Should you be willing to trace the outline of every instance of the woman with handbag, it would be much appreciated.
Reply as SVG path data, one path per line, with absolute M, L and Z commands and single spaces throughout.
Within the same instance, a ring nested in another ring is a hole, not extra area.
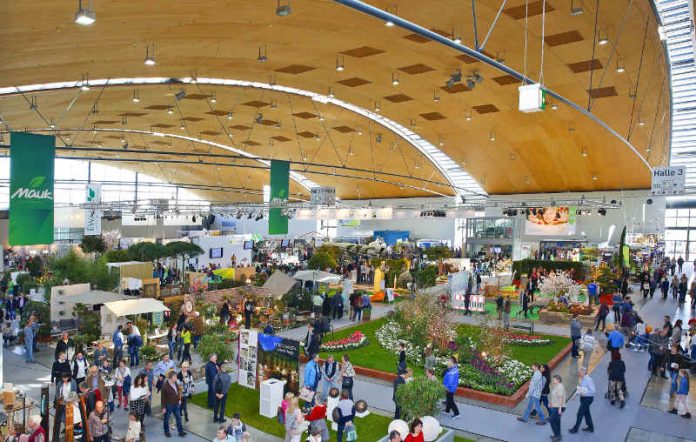
M 194 392 L 194 381 L 192 372 L 189 369 L 189 363 L 185 361 L 181 364 L 181 371 L 177 375 L 177 381 L 182 385 L 181 414 L 184 418 L 186 422 L 189 422 L 188 410 L 187 405 L 188 401 L 192 396 Z
M 140 433 L 141 431 L 139 441 L 144 442 L 145 438 L 144 436 L 145 432 L 144 426 L 145 406 L 150 394 L 147 384 L 147 377 L 144 373 L 137 376 L 134 381 L 130 391 L 130 401 L 129 406 L 131 414 L 135 415 L 140 423 Z
M 341 399 L 334 410 L 335 415 L 333 417 L 339 419 L 334 419 L 337 423 L 337 442 L 343 442 L 343 434 L 346 433 L 346 441 L 349 442 L 353 441 L 357 439 L 357 433 L 353 421 L 355 414 L 355 407 L 354 402 L 350 399 L 348 390 L 344 389 L 341 394 Z
M 348 396 L 352 401 L 353 397 L 353 391 L 352 393 L 354 383 L 355 371 L 350 361 L 348 354 L 344 354 L 342 358 L 342 363 L 341 367 L 340 374 L 342 381 L 341 386 L 343 390 L 348 390 Z
M 286 432 L 284 442 L 300 442 L 300 437 L 304 430 L 304 419 L 300 410 L 298 397 L 293 397 L 290 401 L 285 416 L 285 428 Z

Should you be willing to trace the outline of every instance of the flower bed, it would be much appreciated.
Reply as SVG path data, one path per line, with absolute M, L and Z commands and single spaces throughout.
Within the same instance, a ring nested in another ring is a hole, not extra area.
M 542 336 L 534 335 L 519 334 L 507 332 L 508 333 L 504 333 L 505 339 L 508 343 L 512 345 L 525 346 L 542 346 L 549 345 L 552 343 L 551 339 L 546 338 Z
M 531 378 L 531 369 L 524 364 L 514 359 L 506 357 L 498 358 L 488 357 L 484 354 L 479 354 L 470 338 L 465 337 L 462 341 L 467 342 L 466 346 L 471 348 L 473 357 L 468 361 L 462 361 L 459 366 L 460 374 L 460 386 L 484 392 L 509 396 L 513 394 L 527 381 Z M 404 343 L 408 361 L 421 364 L 423 350 L 406 341 L 399 338 L 401 331 L 400 326 L 396 322 L 390 321 L 380 328 L 375 334 L 380 345 L 385 349 L 395 354 L 399 354 L 399 344 Z M 449 355 L 435 353 L 437 372 L 443 372 Z M 539 341 L 544 340 L 537 336 Z
M 358 348 L 367 345 L 369 342 L 367 338 L 361 331 L 356 331 L 348 337 L 341 339 L 327 342 L 321 345 L 320 350 L 323 351 L 339 351 L 350 350 Z

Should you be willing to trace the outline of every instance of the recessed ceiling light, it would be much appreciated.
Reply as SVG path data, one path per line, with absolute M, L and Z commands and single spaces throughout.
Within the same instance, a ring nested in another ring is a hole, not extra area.
M 394 27 L 394 25 L 395 25 L 393 21 L 389 20 L 388 20 L 386 21 L 385 22 L 385 26 L 388 27 Z
M 139 93 L 136 89 L 133 93 L 132 103 L 138 103 L 140 102 Z
M 74 23 L 84 26 L 89 26 L 95 23 L 96 19 L 96 15 L 94 11 L 90 7 L 91 1 L 88 0 L 87 7 L 83 8 L 82 5 L 82 0 L 78 0 L 78 10 L 74 17 Z
M 592 178 L 592 180 L 596 181 L 597 179 L 598 181 L 598 177 L 597 175 L 593 175 Z
M 147 66 L 154 66 L 156 63 L 155 57 L 154 44 L 152 46 L 152 51 L 150 51 L 150 46 L 148 45 L 146 49 L 146 56 L 144 60 L 144 64 Z

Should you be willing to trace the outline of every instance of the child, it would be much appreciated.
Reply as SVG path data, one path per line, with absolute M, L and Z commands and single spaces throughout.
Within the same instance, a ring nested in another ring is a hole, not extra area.
M 126 442 L 140 442 L 141 424 L 137 415 L 134 413 L 129 413 L 129 423 L 126 436 Z
M 281 404 L 279 416 L 279 422 L 284 425 L 284 418 L 290 403 L 295 395 L 291 392 L 289 392 L 285 394 L 285 397 Z
M 685 413 L 681 415 L 683 418 L 690 419 L 691 415 L 688 405 L 687 400 L 689 393 L 690 384 L 689 379 L 688 371 L 685 369 L 680 369 L 677 376 L 676 381 L 677 388 L 676 393 L 676 398 L 674 408 L 668 412 L 674 414 L 678 414 L 678 410 L 680 402 L 682 405 Z
M 244 433 L 247 429 L 245 424 L 241 422 L 240 415 L 239 413 L 235 413 L 232 417 L 231 422 L 226 431 L 228 435 L 232 436 L 232 441 L 237 442 L 242 442 L 242 438 Z

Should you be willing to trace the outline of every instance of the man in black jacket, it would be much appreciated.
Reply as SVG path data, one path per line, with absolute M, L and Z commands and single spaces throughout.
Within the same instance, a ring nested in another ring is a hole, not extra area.
M 75 347 L 73 340 L 69 338 L 68 333 L 64 331 L 61 335 L 57 343 L 55 353 L 55 360 L 58 360 L 58 357 L 61 352 L 68 356 L 69 352 L 69 348 L 73 348 L 73 352 Z
M 205 375 L 207 387 L 207 403 L 209 409 L 213 409 L 215 404 L 215 396 L 213 386 L 213 381 L 217 374 L 217 355 L 213 353 L 210 358 L 205 367 Z
M 395 415 L 394 419 L 400 419 L 401 410 L 401 406 L 398 400 L 396 394 L 398 389 L 400 385 L 404 385 L 406 383 L 405 379 L 407 372 L 405 369 L 399 369 L 398 375 L 393 382 L 393 400 L 395 404 Z
M 68 375 L 72 375 L 72 371 L 69 362 L 67 361 L 65 352 L 60 352 L 57 356 L 57 360 L 53 362 L 52 366 L 51 375 L 51 383 L 56 384 L 61 381 L 62 374 L 67 373 Z

